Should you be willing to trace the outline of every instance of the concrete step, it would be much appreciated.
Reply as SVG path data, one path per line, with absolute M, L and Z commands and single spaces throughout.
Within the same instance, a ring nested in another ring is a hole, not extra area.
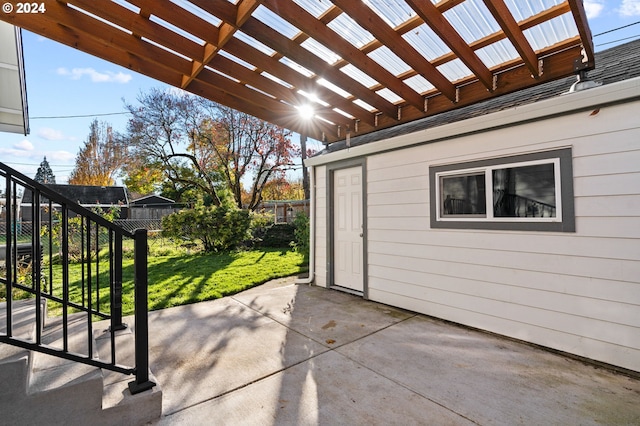
M 26 397 L 29 386 L 29 375 L 32 368 L 33 357 L 31 351 L 15 346 L 0 343 L 0 407 L 11 406 Z M 34 321 L 35 313 L 35 299 L 12 301 L 12 316 L 11 336 L 29 342 L 33 342 L 36 334 L 36 325 Z M 0 302 L 0 335 L 6 336 L 8 332 L 7 317 L 7 302 Z M 0 410 L 3 414 L 7 410 Z M 43 307 L 43 315 L 45 310 Z
M 111 425 L 142 425 L 160 417 L 162 408 L 162 392 L 159 387 L 131 396 L 127 383 L 134 380 L 133 376 L 118 373 L 37 352 L 33 352 L 9 345 L 0 344 L 0 410 L 3 414 L 0 423 L 17 424 Z M 87 356 L 90 347 L 87 335 L 89 324 L 87 314 L 70 314 L 67 323 L 67 343 L 69 350 L 79 355 Z M 24 307 L 13 305 L 14 334 L 32 342 L 35 335 L 34 304 L 24 303 Z M 111 361 L 111 333 L 106 330 L 109 322 L 91 323 L 94 340 L 91 344 L 93 357 Z M 130 329 L 115 332 L 116 360 L 117 365 L 134 366 L 134 338 Z M 64 347 L 62 319 L 57 317 L 48 319 L 42 333 L 42 342 L 49 347 L 59 349 Z M 7 324 L 4 318 L 0 309 L 0 323 Z
M 128 383 L 134 380 L 134 376 L 129 376 L 108 370 L 103 369 L 104 387 L 102 406 L 104 417 L 118 420 L 115 424 L 145 424 L 159 418 L 162 412 L 162 389 L 149 369 L 150 380 L 157 384 L 151 389 L 132 396 L 129 390 Z M 112 342 L 107 322 L 96 323 L 94 334 L 97 351 L 100 359 L 106 362 L 113 362 L 118 365 L 135 366 L 135 338 L 131 328 L 115 331 L 114 336 L 116 359 L 112 360 L 111 348 Z
M 33 353 L 34 365 L 29 374 L 28 396 L 12 405 L 9 424 L 84 425 L 101 423 L 92 421 L 101 417 L 101 399 L 103 391 L 103 383 L 102 372 L 99 368 L 54 357 L 40 353 Z
M 35 298 L 30 299 L 16 300 L 12 302 L 12 336 L 25 340 L 33 341 L 35 329 L 34 316 L 35 318 Z M 6 335 L 8 331 L 7 328 L 7 306 L 6 302 L 0 302 L 0 335 Z M 45 319 L 47 314 L 46 303 L 42 299 L 41 306 L 41 311 L 42 327 L 45 327 Z
M 30 351 L 22 348 L 0 343 L 0 408 L 5 403 L 11 403 L 18 398 L 22 398 L 27 394 L 28 382 L 28 376 L 30 368 Z M 5 412 L 1 408 L 0 412 Z
M 0 344 L 0 401 L 10 403 L 27 395 L 29 373 L 32 367 L 33 358 L 30 350 L 6 344 Z M 35 313 L 35 299 L 12 301 L 12 319 L 11 336 L 29 342 L 35 341 L 36 325 L 34 321 Z M 0 302 L 0 335 L 6 336 L 8 332 L 7 323 L 7 309 L 6 302 Z M 46 313 L 46 304 L 42 304 L 42 318 Z

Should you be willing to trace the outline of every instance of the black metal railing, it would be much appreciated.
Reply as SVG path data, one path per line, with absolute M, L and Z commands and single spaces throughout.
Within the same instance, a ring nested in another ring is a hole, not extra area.
M 5 165 L 0 163 L 0 210 L 1 233 L 0 238 L 0 301 L 4 312 L 5 324 L 0 324 L 0 342 L 126 374 L 135 375 L 135 380 L 128 385 L 133 394 L 152 388 L 156 384 L 149 380 L 147 280 L 147 230 L 128 231 L 107 220 L 100 212 L 87 209 Z M 133 307 L 135 326 L 135 353 L 133 362 L 117 352 L 116 336 L 118 331 L 128 327 L 123 322 L 123 301 Z M 14 306 L 24 306 L 20 299 L 30 299 L 35 307 L 34 326 L 35 330 L 28 335 L 20 334 L 14 322 L 15 312 Z M 99 358 L 94 344 L 94 334 L 99 332 L 93 324 L 107 325 L 110 340 L 109 356 Z M 50 318 L 61 325 L 57 334 L 48 334 L 44 327 L 46 312 L 50 313 Z M 31 218 L 30 232 L 24 232 L 20 223 L 23 216 Z
M 494 192 L 494 217 L 556 217 L 556 206 L 549 204 L 529 198 L 510 193 L 504 190 L 495 189 Z

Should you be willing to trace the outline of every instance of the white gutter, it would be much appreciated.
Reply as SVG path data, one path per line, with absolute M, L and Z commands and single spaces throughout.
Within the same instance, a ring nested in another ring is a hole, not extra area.
M 29 124 L 23 51 L 21 32 L 19 28 L 0 20 L 0 132 L 20 133 L 25 135 L 29 134 Z M 4 4 L 10 6 L 10 2 Z
M 618 103 L 640 98 L 640 76 L 632 79 L 625 80 L 577 92 L 564 94 L 550 99 L 452 123 L 413 132 L 309 158 L 305 163 L 310 167 L 410 146 L 489 130 L 501 127 L 515 125 L 522 122 L 542 119 L 548 117 L 568 114 L 574 111 L 578 111 L 613 103 Z
M 311 284 L 315 278 L 315 218 L 316 214 L 315 209 L 315 180 L 314 167 L 309 167 L 310 187 L 310 221 L 309 225 L 310 233 L 309 271 L 308 277 L 295 280 L 295 284 Z

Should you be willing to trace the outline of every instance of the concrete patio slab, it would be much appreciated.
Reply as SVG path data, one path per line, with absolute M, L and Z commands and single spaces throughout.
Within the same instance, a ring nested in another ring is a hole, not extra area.
M 150 365 L 163 389 L 163 413 L 169 414 L 210 399 L 275 373 L 327 350 L 321 345 L 256 312 L 231 298 L 157 311 L 149 313 L 150 347 Z
M 338 424 L 361 425 L 408 425 L 412 424 L 457 425 L 474 424 L 457 414 L 358 364 L 334 351 L 330 351 L 238 390 L 162 419 L 159 424 L 185 424 L 193 425 L 216 424 L 241 425 L 334 425 Z
M 289 279 L 274 281 L 236 295 L 215 301 L 168 309 L 150 313 L 151 367 L 163 389 L 163 417 L 154 424 L 258 425 L 411 424 L 640 424 L 640 381 L 635 379 L 517 342 L 375 303 L 344 293 L 306 285 L 296 285 Z
M 416 314 L 385 305 L 374 303 L 353 303 L 362 299 L 349 294 L 337 291 L 328 291 L 322 287 L 303 285 L 304 286 L 293 285 L 290 279 L 276 281 L 265 287 L 259 286 L 234 296 L 233 299 L 295 331 L 329 347 L 336 347 L 356 340 L 413 316 Z
M 584 424 L 630 425 L 640 423 L 640 383 L 636 380 L 528 345 L 421 316 L 416 317 L 336 350 L 340 353 L 397 383 L 480 424 L 556 424 L 561 425 Z

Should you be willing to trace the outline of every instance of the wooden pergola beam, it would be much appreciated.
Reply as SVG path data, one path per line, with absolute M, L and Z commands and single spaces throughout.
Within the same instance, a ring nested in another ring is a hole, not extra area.
M 483 84 L 488 90 L 493 91 L 493 75 L 476 54 L 474 50 L 469 46 L 433 3 L 429 1 L 411 0 L 405 0 L 410 7 L 420 16 L 452 51 L 474 74 Z
M 542 71 L 539 69 L 537 56 L 525 36 L 523 32 L 506 5 L 503 0 L 484 0 L 484 3 L 498 23 L 505 34 L 512 44 L 531 73 L 534 78 L 538 78 Z
M 183 88 L 214 101 L 326 142 L 341 140 L 348 133 L 354 136 L 425 117 L 594 67 L 593 45 L 583 5 L 579 0 L 567 0 L 517 23 L 503 0 L 483 0 L 502 29 L 467 44 L 444 16 L 444 12 L 463 4 L 464 0 L 419 1 L 406 0 L 415 12 L 394 29 L 360 0 L 328 0 L 329 6 L 321 16 L 314 17 L 295 2 L 272 0 L 241 0 L 236 3 L 226 0 L 182 0 L 192 6 L 167 0 L 128 0 L 128 4 L 90 0 L 60 0 L 47 3 L 47 12 L 40 14 L 1 13 L 0 19 L 174 86 Z M 570 12 L 580 33 L 534 52 L 523 32 Z M 452 51 L 438 58 L 425 58 L 403 36 L 424 24 L 429 25 Z M 356 47 L 331 28 L 330 23 L 345 13 L 376 38 L 363 47 Z M 476 51 L 507 37 L 522 57 L 503 61 L 488 69 L 478 58 Z M 255 16 L 262 4 L 301 31 L 294 37 L 285 36 Z M 388 66 L 371 59 L 371 53 L 384 45 L 408 65 L 407 71 L 395 76 Z M 458 58 L 470 69 L 469 75 L 450 82 L 436 68 Z M 311 38 L 343 58 L 330 65 L 300 44 Z M 348 64 L 368 74 L 378 83 L 369 88 L 341 70 Z M 297 108 L 315 96 L 320 100 L 315 106 L 316 114 L 311 120 L 302 121 Z M 419 74 L 434 86 L 418 94 L 406 80 Z M 387 89 L 403 99 L 393 103 L 377 92 Z M 255 43 L 237 36 L 238 30 L 271 49 L 266 53 Z M 307 69 L 310 73 L 301 73 L 291 63 Z
M 252 61 L 259 63 L 261 65 L 261 69 L 280 80 L 289 82 L 296 89 L 303 90 L 308 93 L 316 93 L 319 97 L 335 107 L 351 115 L 357 119 L 373 124 L 374 120 L 373 115 L 350 101 L 316 83 L 315 79 L 306 77 L 301 74 L 296 72 L 273 57 L 269 56 L 258 50 L 237 39 L 233 39 L 225 46 L 225 50 L 236 57 L 247 62 Z
M 369 76 L 401 97 L 407 102 L 419 109 L 423 108 L 424 99 L 420 95 L 380 65 L 337 34 L 331 29 L 293 2 L 283 3 L 276 0 L 265 0 L 264 5 L 283 18 L 297 27 L 305 29 L 305 34 L 311 37 L 318 42 L 326 46 L 340 56 L 349 58 L 350 63 L 361 70 L 367 72 Z
M 318 57 L 300 46 L 296 43 L 277 32 L 255 18 L 250 18 L 243 27 L 243 31 L 257 40 L 269 46 L 275 47 L 277 51 L 282 53 L 287 57 L 308 69 L 314 73 L 339 87 L 343 87 L 349 92 L 371 105 L 390 117 L 395 117 L 397 114 L 397 107 L 386 99 L 376 93 L 371 91 L 361 83 L 351 78 L 345 74 L 327 64 Z
M 346 13 L 360 25 L 372 34 L 380 41 L 387 46 L 391 46 L 394 53 L 426 79 L 452 102 L 456 103 L 456 89 L 452 83 L 447 79 L 428 61 L 424 60 L 420 54 L 403 38 L 376 14 L 371 11 L 364 3 L 350 0 L 333 0 L 334 4 Z

